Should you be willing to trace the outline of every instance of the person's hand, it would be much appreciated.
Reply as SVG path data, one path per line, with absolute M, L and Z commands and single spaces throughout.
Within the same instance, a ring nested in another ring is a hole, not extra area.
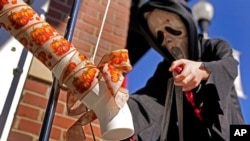
M 202 80 L 207 80 L 209 76 L 210 73 L 204 68 L 202 66 L 202 62 L 193 61 L 185 59 L 180 59 L 173 62 L 172 63 L 169 69 L 170 72 L 172 72 L 174 79 L 174 84 L 177 86 L 182 86 L 182 90 L 185 91 L 189 91 L 195 88 L 199 85 Z M 178 67 L 182 67 L 182 71 L 179 73 L 174 70 Z

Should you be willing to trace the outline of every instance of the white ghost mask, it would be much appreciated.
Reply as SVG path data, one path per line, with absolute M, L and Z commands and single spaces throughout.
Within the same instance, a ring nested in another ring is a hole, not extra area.
M 188 37 L 185 25 L 184 24 L 178 15 L 175 14 L 170 12 L 158 9 L 154 9 L 153 11 L 149 12 L 148 12 L 144 15 L 147 20 L 148 25 L 150 31 L 157 41 L 161 46 L 166 48 L 175 59 L 188 58 Z

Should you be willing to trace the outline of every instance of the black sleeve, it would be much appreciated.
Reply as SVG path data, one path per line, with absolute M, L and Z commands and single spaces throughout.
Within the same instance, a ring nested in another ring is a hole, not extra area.
M 238 72 L 237 73 L 238 62 L 234 58 L 232 54 L 232 49 L 226 41 L 219 39 L 214 39 L 212 40 L 207 40 L 203 45 L 202 61 L 204 66 L 210 73 L 208 80 L 201 82 L 201 87 L 195 96 L 196 102 L 198 101 L 202 106 L 202 111 L 204 120 L 209 127 L 213 125 L 213 126 L 217 125 L 219 130 L 219 126 L 221 126 L 222 114 L 224 119 L 228 121 L 226 122 L 230 122 L 229 117 L 229 112 L 230 98 L 234 90 L 234 81 L 237 76 Z
M 233 87 L 234 81 L 238 74 L 237 70 L 238 64 L 238 63 L 234 58 L 232 54 L 232 49 L 226 41 L 218 39 L 214 39 L 209 42 L 205 43 L 206 48 L 205 49 L 203 54 L 204 58 L 203 57 L 204 62 L 203 64 L 206 69 L 210 72 L 210 75 L 208 79 L 205 84 L 205 85 L 209 85 L 211 84 L 215 86 L 218 93 L 218 96 L 220 100 L 224 99 L 222 98 L 229 95 L 232 87 Z

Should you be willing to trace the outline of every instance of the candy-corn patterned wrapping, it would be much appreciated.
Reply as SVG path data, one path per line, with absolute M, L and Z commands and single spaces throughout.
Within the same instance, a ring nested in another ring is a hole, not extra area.
M 42 19 L 39 16 L 31 7 L 21 0 L 0 0 L 0 26 L 4 28 L 49 69 L 55 74 L 56 72 L 52 69 L 59 64 L 63 70 L 59 76 L 55 75 L 61 84 L 65 84 L 69 90 L 67 97 L 67 106 L 69 115 L 75 115 L 82 114 L 78 121 L 68 130 L 67 139 L 74 140 L 75 141 L 84 139 L 85 137 L 81 127 L 87 124 L 97 118 L 94 112 L 82 103 L 81 101 L 86 95 L 90 93 L 93 87 L 98 84 L 101 79 L 105 81 L 110 93 L 112 94 L 118 110 L 120 108 L 126 103 L 128 97 L 128 93 L 126 89 L 121 87 L 123 79 L 123 73 L 126 73 L 132 69 L 128 57 L 128 53 L 125 49 L 114 51 L 109 54 L 104 56 L 102 60 L 98 66 L 94 65 L 84 54 L 79 53 L 75 47 L 62 36 L 57 33 L 55 29 Z M 60 63 L 65 57 L 69 58 L 66 63 Z

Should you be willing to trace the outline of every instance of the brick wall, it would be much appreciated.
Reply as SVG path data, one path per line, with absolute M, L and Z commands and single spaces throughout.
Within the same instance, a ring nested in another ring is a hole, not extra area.
M 28 76 L 26 80 L 22 95 L 16 113 L 8 139 L 8 141 L 34 141 L 38 140 L 50 92 L 51 86 L 51 82 L 46 82 L 36 78 Z M 94 49 L 97 39 L 103 15 L 107 2 L 107 0 L 82 0 L 74 33 L 73 44 L 86 55 L 90 56 Z M 95 62 L 98 63 L 101 58 L 104 54 L 116 49 L 125 48 L 129 18 L 129 13 L 131 2 L 130 0 L 111 0 L 111 4 L 100 43 L 100 47 L 97 53 Z M 68 116 L 65 106 L 66 96 L 66 90 L 61 89 L 51 132 L 50 141 L 61 141 L 65 139 L 65 135 L 67 128 L 73 124 L 77 118 Z M 51 0 L 48 12 L 46 16 L 47 21 L 61 34 L 64 35 L 67 22 L 67 18 L 72 4 L 72 0 Z M 98 119 L 92 123 L 95 136 L 97 141 L 100 140 L 100 133 Z M 89 141 L 93 141 L 90 125 L 84 127 L 84 130 Z

